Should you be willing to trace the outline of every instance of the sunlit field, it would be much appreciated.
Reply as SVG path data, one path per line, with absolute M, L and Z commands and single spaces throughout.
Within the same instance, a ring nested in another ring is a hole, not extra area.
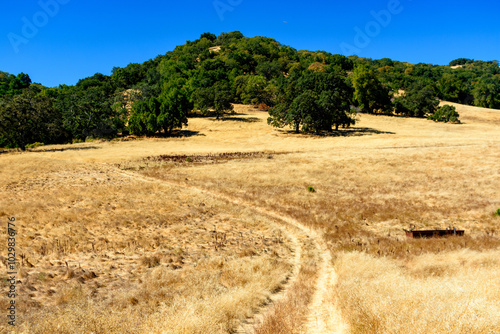
M 500 218 L 493 214 L 500 206 L 500 111 L 456 105 L 462 124 L 444 124 L 426 120 L 361 114 L 355 127 L 318 136 L 295 134 L 287 129 L 277 130 L 267 125 L 267 114 L 250 106 L 236 105 L 236 113 L 218 121 L 210 117 L 189 119 L 189 126 L 170 138 L 124 138 L 70 145 L 43 146 L 24 153 L 8 152 L 0 154 L 0 219 L 7 227 L 8 217 L 16 216 L 18 266 L 17 331 L 29 333 L 209 333 L 253 332 L 258 333 L 495 333 L 500 327 Z M 465 230 L 465 237 L 417 240 L 406 239 L 403 229 L 456 228 Z M 0 306 L 5 310 L 10 299 L 2 292 Z M 2 333 L 12 331 L 5 321 L 0 323 Z M 7 267 L 3 267 L 1 277 L 7 277 Z M 1 231 L 6 244 L 6 228 Z M 8 283 L 3 279 L 5 293 Z

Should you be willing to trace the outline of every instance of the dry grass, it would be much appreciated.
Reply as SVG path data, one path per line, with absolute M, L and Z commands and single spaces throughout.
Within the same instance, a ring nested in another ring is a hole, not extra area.
M 486 332 L 498 324 L 490 312 L 498 312 L 499 296 L 485 288 L 498 289 L 498 262 L 493 261 L 500 246 L 498 219 L 492 213 L 500 207 L 500 134 L 500 112 L 456 105 L 464 125 L 441 124 L 419 119 L 361 115 L 355 129 L 321 137 L 294 134 L 270 128 L 265 121 L 267 114 L 245 106 L 236 106 L 237 115 L 220 122 L 210 118 L 193 118 L 181 137 L 86 143 L 73 145 L 40 147 L 26 154 L 12 153 L 0 155 L 0 220 L 15 214 L 20 225 L 19 245 L 33 267 L 25 265 L 19 304 L 24 326 L 34 332 L 56 332 L 72 332 L 81 326 L 83 332 L 227 332 L 255 311 L 271 292 L 279 288 L 291 270 L 291 250 L 288 240 L 275 243 L 280 227 L 266 218 L 190 189 L 131 180 L 116 173 L 115 166 L 135 170 L 158 179 L 190 185 L 245 200 L 294 218 L 304 224 L 324 231 L 325 241 L 337 262 L 339 285 L 331 297 L 353 294 L 341 306 L 353 329 L 365 322 L 366 330 L 400 332 L 402 319 L 407 319 L 423 332 Z M 279 332 L 279 328 L 301 331 L 304 305 L 309 304 L 316 260 L 304 263 L 295 288 L 277 305 L 261 329 L 261 333 Z M 430 240 L 406 240 L 402 230 L 412 224 L 419 228 L 445 228 L 451 225 L 466 230 L 466 237 Z M 403 305 L 410 316 L 380 308 L 384 302 Z M 442 314 L 444 325 L 438 326 L 435 314 Z M 454 266 L 455 258 L 465 259 L 463 265 Z M 354 289 L 356 277 L 365 289 Z M 457 326 L 450 315 L 463 317 Z
M 289 289 L 290 291 L 285 298 L 274 305 L 271 310 L 267 313 L 259 326 L 256 327 L 255 334 L 288 334 L 303 333 L 308 311 L 308 306 L 311 301 L 314 291 L 315 283 L 317 279 L 318 263 L 321 259 L 318 259 L 318 252 L 310 240 L 305 246 L 301 261 L 301 267 L 296 279 Z
M 500 125 L 500 114 L 498 110 L 488 109 L 473 106 L 463 105 L 455 103 L 449 102 L 441 102 L 440 105 L 448 104 L 456 107 L 459 112 L 461 121 L 470 124 L 482 124 L 487 127 L 491 127 L 491 125 Z
M 281 283 L 276 276 L 283 278 L 281 273 L 289 268 L 276 258 L 270 255 L 259 257 L 248 257 L 234 260 L 217 257 L 202 262 L 196 268 L 190 267 L 178 272 L 170 270 L 164 266 L 157 267 L 145 276 L 136 289 L 120 289 L 107 300 L 91 298 L 92 293 L 80 284 L 60 293 L 64 299 L 57 308 L 33 314 L 22 327 L 30 328 L 30 332 L 39 333 L 218 333 L 227 333 L 235 330 L 242 318 L 251 316 L 253 310 L 265 301 L 267 293 L 276 289 Z
M 362 115 L 370 122 L 366 126 L 393 133 L 347 138 L 353 145 L 343 146 L 344 138 L 316 138 L 301 137 L 301 141 L 311 144 L 309 150 L 276 156 L 271 159 L 257 157 L 253 160 L 229 161 L 214 168 L 208 164 L 170 166 L 142 170 L 148 175 L 171 180 L 187 178 L 190 184 L 244 198 L 292 217 L 310 226 L 325 229 L 325 237 L 334 256 L 343 251 L 359 251 L 381 259 L 388 270 L 399 263 L 388 258 L 409 261 L 417 256 L 438 256 L 452 251 L 469 250 L 498 252 L 500 244 L 498 222 L 493 213 L 499 205 L 500 191 L 496 185 L 500 183 L 500 171 L 498 167 L 500 142 L 496 120 L 499 112 L 465 108 L 461 112 L 466 124 L 453 126 L 424 121 Z M 466 230 L 466 237 L 425 240 L 407 240 L 402 230 L 413 224 L 418 228 L 445 228 L 452 226 Z M 465 334 L 470 328 L 487 331 L 498 324 L 487 316 L 482 323 L 472 327 L 463 322 L 454 327 L 450 325 L 437 326 L 429 312 L 419 318 L 420 323 L 429 323 L 434 332 L 447 332 L 449 328 Z M 443 299 L 437 289 L 429 289 L 429 300 L 440 299 L 443 307 L 467 302 L 463 293 L 455 297 L 462 301 Z M 357 328 L 356 320 L 348 314 L 356 312 L 352 303 L 343 309 L 353 328 Z M 471 292 L 475 299 L 487 298 L 485 289 Z M 281 149 L 281 140 L 298 140 L 280 135 L 276 139 L 276 149 Z M 339 294 L 347 293 L 342 281 L 346 276 L 339 278 Z M 388 312 L 388 319 L 394 324 L 401 320 L 400 312 L 392 318 Z M 372 292 L 359 289 L 359 299 L 367 298 Z M 399 327 L 387 325 L 385 332 L 399 332 Z M 351 259 L 350 266 L 363 268 L 366 263 L 358 263 Z M 489 299 L 492 305 L 500 304 L 498 297 L 494 295 Z M 491 277 L 498 272 L 486 271 L 483 277 Z M 379 290 L 375 289 L 374 298 L 382 298 Z M 311 185 L 317 190 L 312 194 L 306 190 Z M 460 274 L 469 275 L 460 267 Z M 283 313 L 282 321 L 286 323 L 287 317 Z M 416 303 L 414 313 L 419 311 Z
M 398 263 L 386 258 L 378 258 L 358 252 L 340 254 L 335 267 L 339 278 L 338 297 L 344 316 L 350 322 L 353 333 L 496 333 L 500 327 L 500 251 L 479 252 L 463 250 L 456 252 L 418 256 L 406 263 Z
M 279 226 L 265 218 L 248 211 L 185 189 L 160 184 L 137 181 L 121 176 L 106 166 L 53 160 L 31 154 L 7 156 L 2 162 L 1 220 L 15 214 L 18 223 L 17 252 L 22 255 L 17 297 L 19 329 L 34 333 L 160 333 L 166 330 L 170 333 L 226 333 L 238 327 L 241 320 L 251 316 L 273 291 L 280 289 L 292 271 L 290 246 Z M 15 172 L 7 168 L 8 160 L 17 163 Z M 0 306 L 5 308 L 9 300 L 2 293 Z M 1 322 L 0 330 L 6 330 L 7 323 Z M 1 273 L 4 278 L 7 272 L 4 268 Z

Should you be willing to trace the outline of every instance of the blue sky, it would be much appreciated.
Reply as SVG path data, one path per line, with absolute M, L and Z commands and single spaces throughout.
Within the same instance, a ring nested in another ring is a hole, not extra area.
M 500 2 L 496 0 L 456 1 L 406 0 L 346 1 L 326 1 L 216 0 L 184 1 L 152 0 L 135 1 L 55 0 L 27 1 L 3 1 L 0 22 L 0 71 L 16 74 L 22 72 L 28 73 L 33 81 L 49 86 L 72 85 L 80 79 L 98 73 L 109 74 L 114 66 L 122 67 L 132 62 L 142 62 L 162 54 L 189 40 L 195 40 L 204 32 L 220 33 L 239 30 L 246 36 L 267 36 L 298 49 L 321 50 L 349 55 L 354 53 L 362 57 L 379 58 L 387 57 L 402 61 L 447 64 L 454 59 L 462 57 L 484 60 L 500 60 Z

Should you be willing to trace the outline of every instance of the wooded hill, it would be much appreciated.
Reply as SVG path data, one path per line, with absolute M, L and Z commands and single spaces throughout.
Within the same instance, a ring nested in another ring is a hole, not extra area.
M 500 68 L 497 61 L 478 61 L 462 58 L 452 61 L 449 66 L 401 62 L 386 58 L 375 60 L 353 56 L 347 57 L 322 51 L 297 50 L 266 37 L 245 37 L 238 31 L 216 35 L 206 32 L 198 39 L 177 47 L 172 51 L 140 64 L 133 63 L 124 68 L 114 67 L 111 75 L 98 74 L 81 80 L 74 86 L 61 85 L 57 89 L 31 83 L 29 76 L 23 73 L 16 76 L 0 71 L 0 147 L 18 147 L 24 150 L 27 145 L 38 142 L 48 144 L 84 141 L 88 138 L 113 138 L 119 134 L 154 135 L 167 135 L 187 124 L 189 115 L 198 114 L 219 116 L 232 110 L 232 103 L 252 104 L 269 111 L 269 124 L 278 127 L 288 126 L 298 131 L 317 133 L 354 125 L 354 113 L 359 112 L 424 117 L 445 121 L 457 121 L 458 116 L 453 108 L 438 110 L 438 99 L 490 108 L 500 108 Z

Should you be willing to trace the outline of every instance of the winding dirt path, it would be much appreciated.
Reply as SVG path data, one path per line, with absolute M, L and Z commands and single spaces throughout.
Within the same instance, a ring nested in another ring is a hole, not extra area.
M 307 237 L 311 239 L 317 248 L 320 259 L 319 270 L 313 297 L 309 307 L 307 321 L 304 327 L 305 333 L 318 334 L 331 333 L 342 334 L 348 332 L 347 325 L 343 322 L 333 294 L 337 278 L 332 263 L 332 258 L 323 237 L 316 230 L 310 229 L 291 217 L 284 216 L 275 211 L 257 206 L 253 203 L 242 199 L 192 186 L 179 182 L 149 177 L 135 173 L 114 168 L 114 173 L 130 178 L 147 182 L 164 183 L 191 190 L 240 206 L 248 208 L 262 215 L 270 217 L 283 223 L 286 228 L 287 237 L 291 240 L 294 251 L 294 256 L 293 260 L 294 268 L 286 286 L 282 291 L 270 297 L 271 301 L 259 313 L 241 325 L 237 333 L 253 334 L 255 326 L 263 317 L 271 305 L 285 296 L 288 288 L 295 279 L 300 268 L 300 262 L 303 246 L 300 241 L 301 238 Z

